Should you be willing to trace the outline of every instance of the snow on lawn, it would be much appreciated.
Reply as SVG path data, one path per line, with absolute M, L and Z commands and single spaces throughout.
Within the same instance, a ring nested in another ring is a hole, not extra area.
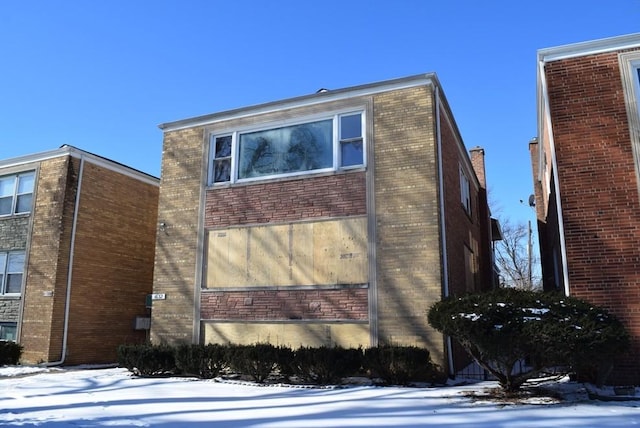
M 123 368 L 90 369 L 82 367 L 61 369 L 17 368 L 0 368 L 0 426 L 80 427 L 215 427 L 226 428 L 247 427 L 262 428 L 285 427 L 476 427 L 628 427 L 640 424 L 640 401 L 606 401 L 588 400 L 583 386 L 572 382 L 555 383 L 551 386 L 563 391 L 569 399 L 561 402 L 548 399 L 538 399 L 526 405 L 479 399 L 484 390 L 496 387 L 495 381 L 433 388 L 412 388 L 357 386 L 342 388 L 299 388 L 283 386 L 261 386 L 180 378 L 136 378 Z

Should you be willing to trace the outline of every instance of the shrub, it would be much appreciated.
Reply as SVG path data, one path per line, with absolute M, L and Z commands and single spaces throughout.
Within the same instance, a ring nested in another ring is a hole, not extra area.
M 22 354 L 23 347 L 15 342 L 7 341 L 0 341 L 0 365 L 18 365 L 19 361 Z
M 175 360 L 177 368 L 184 374 L 196 375 L 201 378 L 208 379 L 216 377 L 222 372 L 229 367 L 228 350 L 227 346 L 216 344 L 198 345 L 186 344 L 178 346 L 175 350 Z
M 433 327 L 458 341 L 469 354 L 485 369 L 497 378 L 502 388 L 509 392 L 516 391 L 525 381 L 554 366 L 567 366 L 575 369 L 585 365 L 598 366 L 629 347 L 629 338 L 621 323 L 607 312 L 578 299 L 547 293 L 501 288 L 490 292 L 459 297 L 450 297 L 434 304 L 428 312 L 428 321 Z M 518 373 L 515 369 L 516 364 L 526 358 L 530 365 L 530 369 Z
M 273 345 L 269 344 L 257 344 L 253 345 L 229 345 L 229 360 L 232 369 L 240 373 L 248 376 L 257 382 L 262 383 L 274 372 L 279 369 L 280 353 L 279 349 Z
M 174 349 L 166 345 L 134 344 L 136 345 L 122 345 L 118 347 L 117 354 L 118 364 L 139 376 L 156 376 L 169 374 L 175 372 L 176 368 L 174 353 Z
M 382 379 L 384 383 L 398 385 L 407 385 L 412 382 L 430 381 L 441 380 L 442 376 L 435 365 L 430 361 L 430 354 L 427 349 L 410 346 L 403 347 L 386 345 L 384 346 L 374 347 L 365 349 L 363 365 L 365 369 L 371 372 L 371 375 Z
M 323 347 L 318 348 L 302 347 L 295 351 L 295 361 L 294 374 L 298 376 L 303 382 L 325 385 L 338 383 L 345 377 L 357 374 L 362 367 L 363 357 L 363 353 L 361 349 L 346 349 L 339 347 Z

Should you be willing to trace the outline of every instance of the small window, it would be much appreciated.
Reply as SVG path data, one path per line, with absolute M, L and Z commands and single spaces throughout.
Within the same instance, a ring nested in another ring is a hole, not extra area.
M 361 166 L 364 162 L 364 147 L 362 133 L 362 114 L 356 114 L 342 115 L 340 118 L 340 167 L 346 167 Z
M 32 208 L 35 173 L 31 171 L 29 172 L 0 177 L 0 216 L 26 213 L 30 212 Z
M 226 135 L 224 136 L 218 136 L 214 138 L 214 144 L 213 175 L 213 183 L 230 182 L 231 172 L 232 135 Z
M 9 294 L 16 295 L 21 293 L 24 269 L 25 257 L 25 253 L 22 251 L 16 251 L 14 252 L 6 252 L 0 253 L 0 294 Z
M 0 322 L 0 341 L 11 341 L 15 342 L 17 339 L 17 323 L 13 322 Z
M 460 179 L 461 201 L 462 205 L 465 211 L 469 215 L 471 215 L 471 206 L 470 187 L 470 183 L 468 178 L 460 166 Z

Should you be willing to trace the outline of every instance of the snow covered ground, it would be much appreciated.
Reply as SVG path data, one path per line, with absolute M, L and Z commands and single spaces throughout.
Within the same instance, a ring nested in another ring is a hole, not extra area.
M 212 427 L 229 428 L 244 427 L 263 428 L 286 427 L 475 427 L 630 427 L 640 424 L 640 401 L 606 401 L 588 400 L 584 386 L 568 382 L 549 384 L 566 395 L 565 401 L 538 398 L 525 404 L 508 403 L 481 399 L 482 392 L 497 385 L 493 381 L 435 388 L 412 388 L 363 386 L 340 388 L 297 388 L 285 386 L 261 386 L 180 378 L 134 378 L 126 369 L 114 368 L 89 369 L 84 368 L 50 369 L 0 367 L 0 426 L 47 427 L 61 428 L 72 427 Z

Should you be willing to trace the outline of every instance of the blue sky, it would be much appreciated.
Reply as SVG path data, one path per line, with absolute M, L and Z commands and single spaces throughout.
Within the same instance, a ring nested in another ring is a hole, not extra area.
M 487 179 L 494 210 L 516 222 L 533 219 L 533 211 L 524 203 L 533 190 L 527 143 L 536 135 L 536 51 L 543 48 L 640 32 L 640 0 L 553 0 L 519 1 L 335 0 L 131 1 L 44 1 L 0 1 L 0 159 L 50 150 L 67 143 L 157 176 L 161 174 L 162 134 L 156 125 L 195 116 L 313 93 L 321 87 L 334 89 L 429 72 L 437 73 L 467 148 L 482 146 L 486 152 Z

